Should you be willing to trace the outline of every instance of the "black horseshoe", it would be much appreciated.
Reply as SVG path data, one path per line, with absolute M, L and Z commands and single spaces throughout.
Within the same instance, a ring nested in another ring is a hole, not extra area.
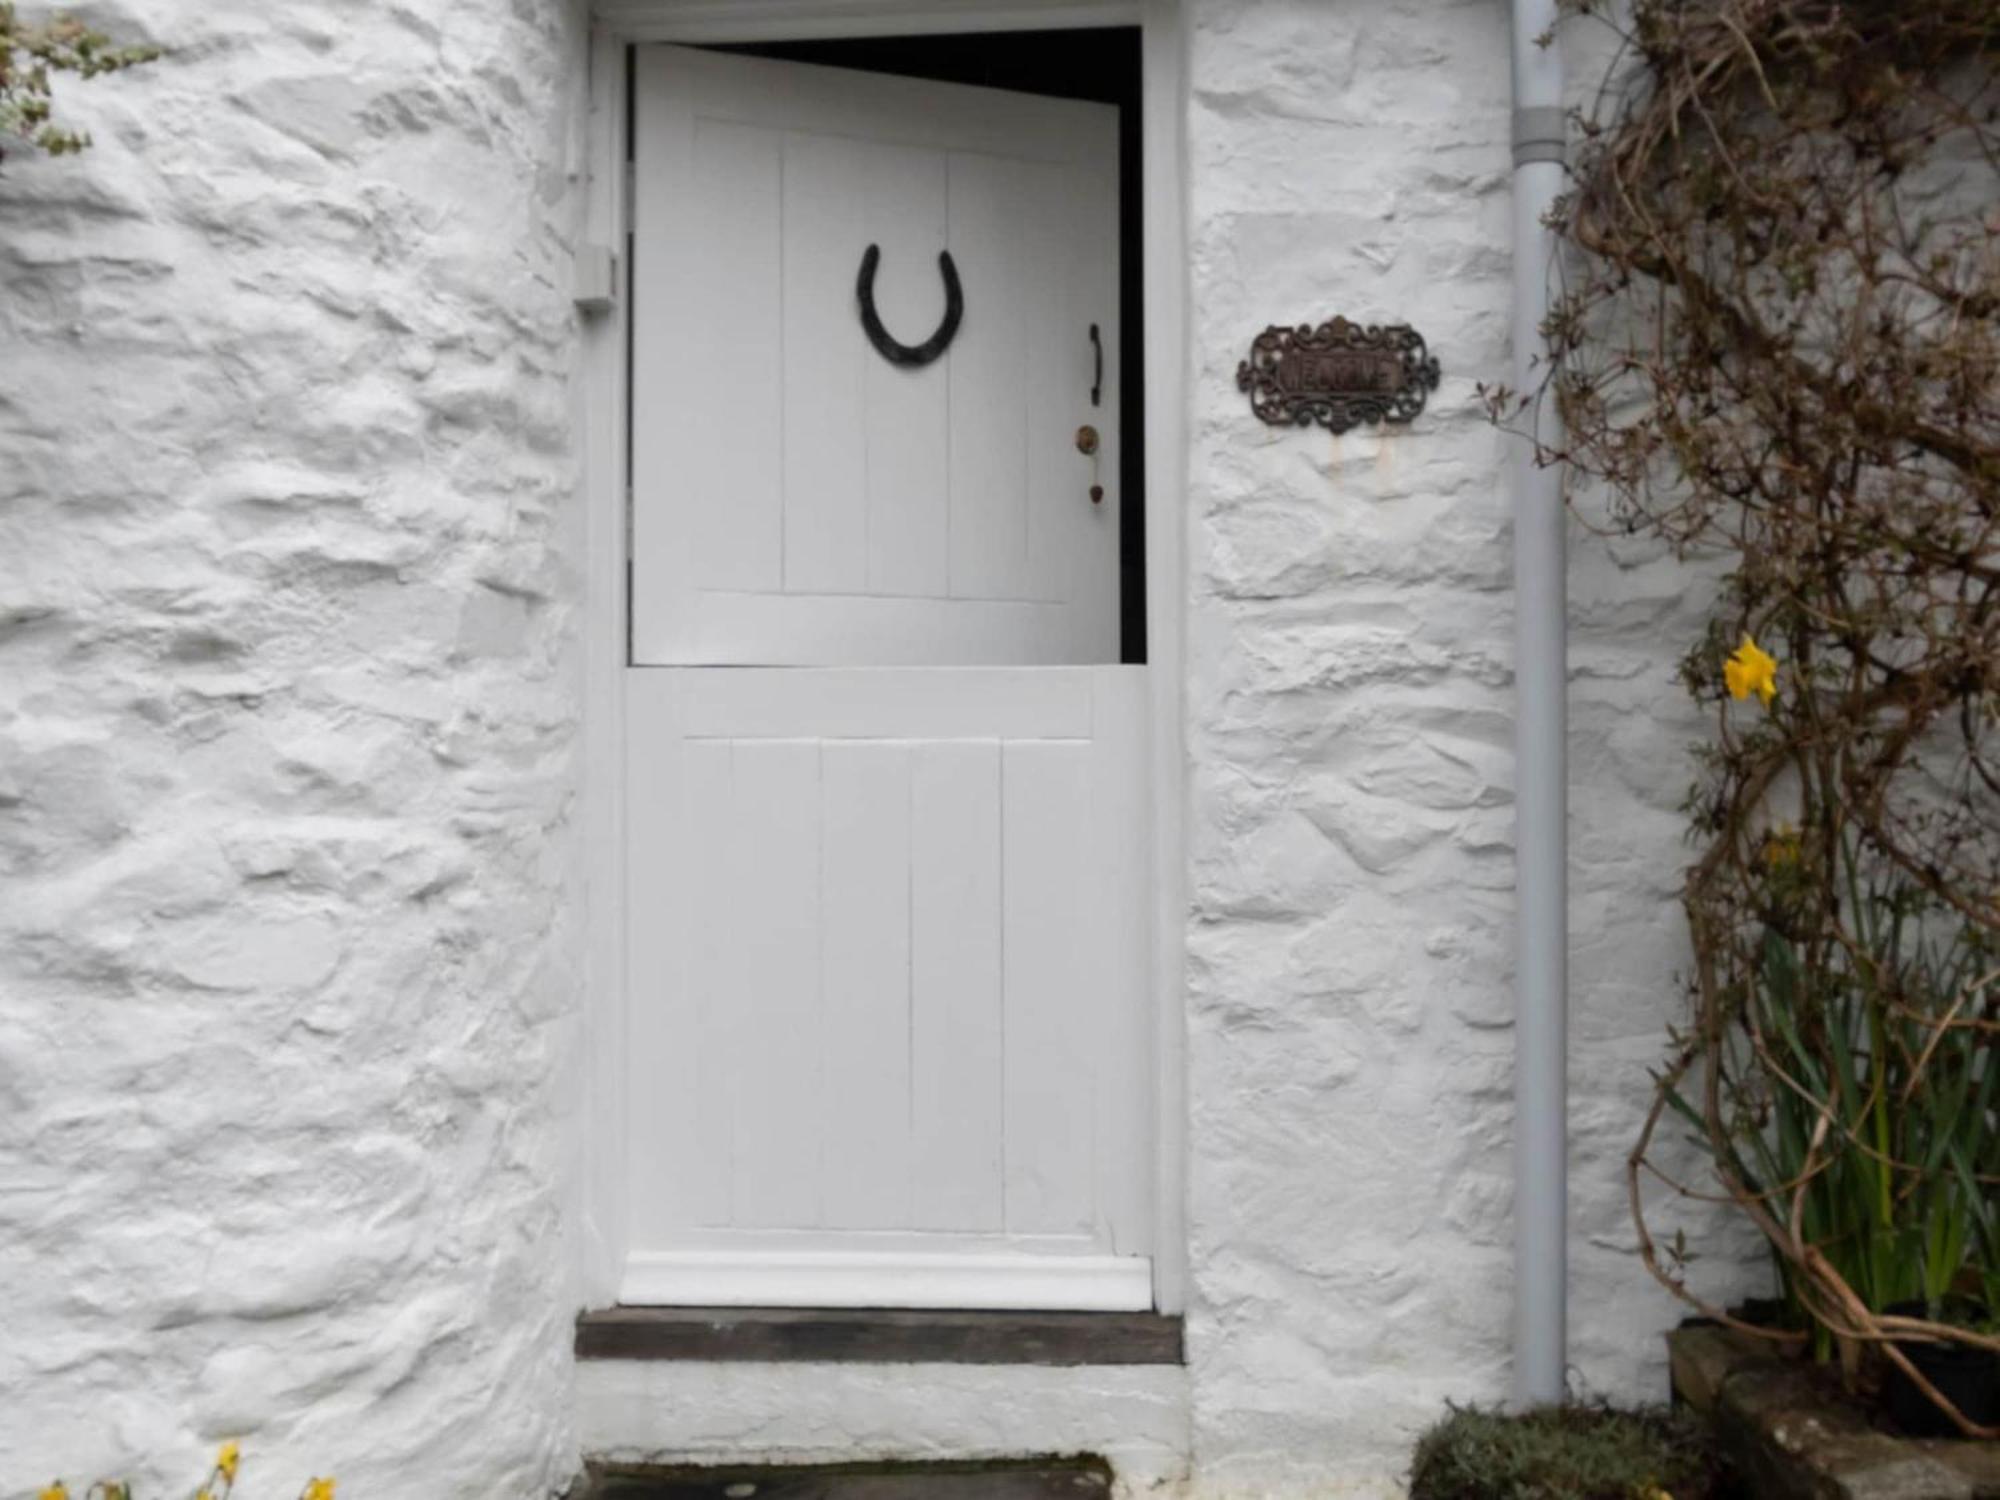
M 934 361 L 950 344 L 958 329 L 963 312 L 962 289 L 949 251 L 939 253 L 939 262 L 946 293 L 946 310 L 942 321 L 931 337 L 922 344 L 914 347 L 899 342 L 886 331 L 876 311 L 873 294 L 873 282 L 880 256 L 879 245 L 871 244 L 864 253 L 857 282 L 857 291 L 863 328 L 875 349 L 894 365 L 910 367 L 920 367 Z

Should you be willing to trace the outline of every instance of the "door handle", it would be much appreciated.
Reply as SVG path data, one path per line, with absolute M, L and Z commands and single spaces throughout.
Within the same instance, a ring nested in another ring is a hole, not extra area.
M 1103 364 L 1103 350 L 1098 323 L 1093 322 L 1089 328 L 1089 336 L 1094 352 L 1094 373 L 1090 399 L 1093 407 L 1101 405 L 1101 391 Z

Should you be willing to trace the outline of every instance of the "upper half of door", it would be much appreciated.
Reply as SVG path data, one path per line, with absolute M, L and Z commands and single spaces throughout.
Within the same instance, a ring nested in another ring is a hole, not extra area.
M 1118 662 L 1118 172 L 1116 110 L 1110 106 L 682 48 L 649 47 L 637 54 L 633 264 L 633 661 L 642 664 L 903 665 L 1102 663 Z

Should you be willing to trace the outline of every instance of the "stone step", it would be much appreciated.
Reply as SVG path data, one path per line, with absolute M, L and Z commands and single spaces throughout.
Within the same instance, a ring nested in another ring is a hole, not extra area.
M 691 1469 L 597 1473 L 584 1500 L 1106 1500 L 1112 1487 L 1109 1472 L 1102 1464 L 1085 1461 L 1049 1461 L 1018 1463 Z

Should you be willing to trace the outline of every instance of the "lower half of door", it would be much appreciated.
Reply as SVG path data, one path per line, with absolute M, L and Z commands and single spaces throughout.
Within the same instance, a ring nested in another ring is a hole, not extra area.
M 643 668 L 627 672 L 629 1246 L 621 1299 L 628 1304 L 1103 1309 L 1151 1307 L 1153 1045 L 1148 996 L 1149 799 L 1145 667 L 900 669 Z

